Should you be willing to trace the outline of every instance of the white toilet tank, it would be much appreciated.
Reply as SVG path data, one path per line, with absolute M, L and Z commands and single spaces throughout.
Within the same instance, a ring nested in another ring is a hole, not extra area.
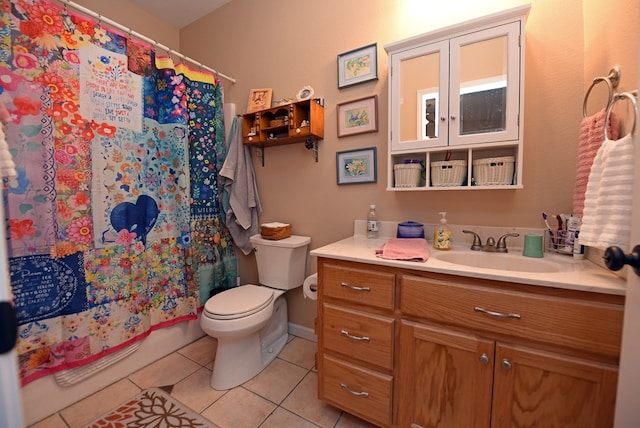
M 311 237 L 293 235 L 287 238 L 279 240 L 274 240 L 264 239 L 259 235 L 254 235 L 250 237 L 250 241 L 253 246 L 256 259 L 259 279 L 259 283 L 270 287 L 285 290 L 293 289 L 302 285 L 305 278 L 307 255 L 307 250 Z

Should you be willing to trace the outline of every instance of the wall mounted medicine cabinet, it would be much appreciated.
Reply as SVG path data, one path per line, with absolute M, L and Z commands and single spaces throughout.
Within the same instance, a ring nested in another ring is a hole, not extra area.
M 313 150 L 317 163 L 318 141 L 324 137 L 324 114 L 323 99 L 310 99 L 245 114 L 242 117 L 242 128 L 243 144 L 262 149 L 262 161 L 264 167 L 264 148 L 266 147 L 304 142 L 307 149 Z
M 387 191 L 522 188 L 524 33 L 525 18 L 530 6 L 526 5 L 385 45 L 390 65 L 389 104 L 390 141 Z

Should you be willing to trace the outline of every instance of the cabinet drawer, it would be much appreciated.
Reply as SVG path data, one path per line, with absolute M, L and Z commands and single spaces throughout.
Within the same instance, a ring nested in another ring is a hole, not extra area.
M 585 351 L 616 357 L 620 354 L 623 309 L 621 305 L 580 300 L 562 297 L 539 295 L 532 293 L 514 291 L 467 284 L 459 284 L 414 276 L 403 276 L 401 284 L 400 306 L 403 313 L 444 323 L 451 324 L 555 344 Z M 494 316 L 480 310 L 481 309 L 494 312 Z
M 319 378 L 325 396 L 320 398 L 333 404 L 340 408 L 381 426 L 387 426 L 391 424 L 392 408 L 393 377 L 357 366 L 341 360 L 325 355 L 323 359 L 324 372 Z
M 385 369 L 392 370 L 393 366 L 394 319 L 365 313 L 325 303 L 323 313 L 323 341 L 325 349 L 332 350 L 361 361 L 370 363 Z
M 387 272 L 379 272 L 351 267 L 335 265 L 326 262 L 323 266 L 322 286 L 321 291 L 323 295 L 370 306 L 390 310 L 394 310 L 394 296 L 395 274 Z

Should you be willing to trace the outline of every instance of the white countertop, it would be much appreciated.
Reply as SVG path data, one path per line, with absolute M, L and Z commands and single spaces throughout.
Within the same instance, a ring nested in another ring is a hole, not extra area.
M 311 256 L 321 257 L 422 271 L 520 283 L 534 285 L 593 292 L 616 295 L 626 295 L 626 281 L 610 272 L 585 259 L 575 259 L 569 256 L 545 252 L 543 260 L 558 264 L 559 272 L 533 272 L 511 271 L 481 268 L 441 261 L 437 258 L 440 251 L 429 247 L 430 257 L 426 262 L 403 261 L 383 259 L 376 256 L 375 251 L 385 243 L 387 238 L 368 239 L 363 234 L 353 236 L 315 249 L 310 252 Z M 461 250 L 458 245 L 445 253 L 475 253 L 465 247 Z M 524 263 L 530 259 L 517 252 L 511 251 L 509 257 L 522 257 Z M 502 255 L 493 253 L 498 257 Z

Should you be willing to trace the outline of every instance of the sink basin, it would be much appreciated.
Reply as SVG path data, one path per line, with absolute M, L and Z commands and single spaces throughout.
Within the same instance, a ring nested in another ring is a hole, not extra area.
M 543 258 L 535 258 L 525 257 L 519 254 L 497 253 L 469 251 L 470 252 L 437 252 L 431 256 L 443 262 L 480 268 L 507 271 L 549 273 L 561 271 L 561 266 L 557 263 L 552 261 L 548 261 Z

